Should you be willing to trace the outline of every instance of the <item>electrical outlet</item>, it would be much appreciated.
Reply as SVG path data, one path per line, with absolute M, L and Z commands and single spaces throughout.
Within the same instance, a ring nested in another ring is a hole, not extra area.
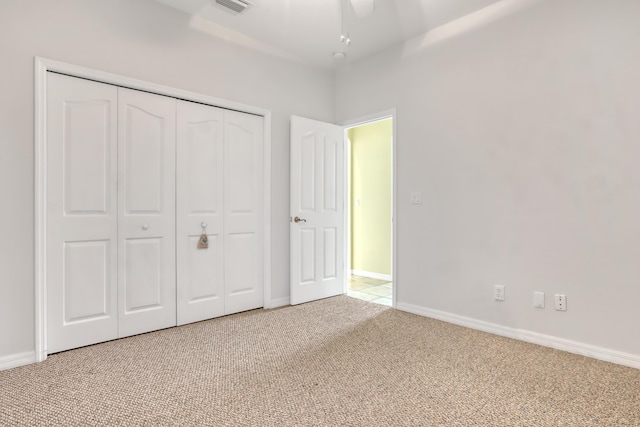
M 567 300 L 566 295 L 562 294 L 555 294 L 555 309 L 558 311 L 567 311 Z
M 535 308 L 539 308 L 544 309 L 545 307 L 545 296 L 544 292 L 534 292 L 534 300 L 533 304 Z
M 495 285 L 494 288 L 494 297 L 496 301 L 504 301 L 505 299 L 505 287 L 502 285 Z

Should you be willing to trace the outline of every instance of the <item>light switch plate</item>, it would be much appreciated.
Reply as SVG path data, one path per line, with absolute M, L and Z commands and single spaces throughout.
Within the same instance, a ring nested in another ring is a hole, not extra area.
M 411 204 L 420 204 L 422 203 L 421 194 L 420 192 L 412 192 L 410 196 L 410 200 Z
M 545 296 L 544 292 L 534 292 L 534 307 L 537 308 L 541 308 L 541 309 L 545 308 Z

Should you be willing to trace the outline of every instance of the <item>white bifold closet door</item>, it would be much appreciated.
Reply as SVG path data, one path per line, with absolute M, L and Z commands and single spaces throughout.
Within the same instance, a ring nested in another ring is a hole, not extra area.
M 46 261 L 48 349 L 49 353 L 118 338 L 117 287 L 117 113 L 117 87 L 56 74 L 49 73 L 47 105 L 47 155 L 46 184 L 47 188 Z
M 47 304 L 48 352 L 55 352 L 176 325 L 175 271 L 175 99 L 66 76 L 48 73 L 47 138 Z
M 168 97 L 120 88 L 118 95 L 118 275 L 119 338 L 176 325 L 175 195 L 176 99 Z
M 178 325 L 256 308 L 263 306 L 263 204 L 262 178 L 263 174 L 263 117 L 178 100 L 177 185 L 177 258 L 178 262 L 177 321 Z M 198 241 L 204 232 L 208 238 L 208 249 L 198 248 Z
M 224 156 L 223 109 L 190 102 L 178 101 L 177 190 L 177 259 L 180 266 L 178 270 L 177 305 L 177 321 L 179 325 L 224 315 L 223 214 L 223 165 Z M 208 249 L 198 249 L 198 242 L 203 232 L 208 238 Z
M 263 208 L 264 202 L 263 179 L 263 117 L 227 110 L 224 114 L 225 147 L 224 186 L 224 248 L 225 270 L 225 315 L 257 308 L 263 306 L 263 292 L 264 274 L 263 263 L 264 245 Z
M 263 303 L 264 262 L 263 117 L 257 116 L 53 73 L 47 73 L 47 150 L 46 261 L 48 353 L 54 352 L 261 307 Z M 208 248 L 198 248 L 198 241 L 203 232 L 208 236 Z

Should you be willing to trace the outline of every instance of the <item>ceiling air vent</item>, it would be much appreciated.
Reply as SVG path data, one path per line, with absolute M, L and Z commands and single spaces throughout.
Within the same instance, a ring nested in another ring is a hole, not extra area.
M 216 3 L 234 13 L 239 14 L 245 11 L 249 7 L 252 5 L 249 2 L 240 0 L 215 0 Z

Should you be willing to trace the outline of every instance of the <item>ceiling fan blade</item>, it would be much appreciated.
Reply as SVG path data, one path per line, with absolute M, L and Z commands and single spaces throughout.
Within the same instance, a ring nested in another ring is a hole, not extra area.
M 373 13 L 374 9 L 374 0 L 350 0 L 352 6 L 355 13 L 358 18 L 362 18 L 367 16 Z

